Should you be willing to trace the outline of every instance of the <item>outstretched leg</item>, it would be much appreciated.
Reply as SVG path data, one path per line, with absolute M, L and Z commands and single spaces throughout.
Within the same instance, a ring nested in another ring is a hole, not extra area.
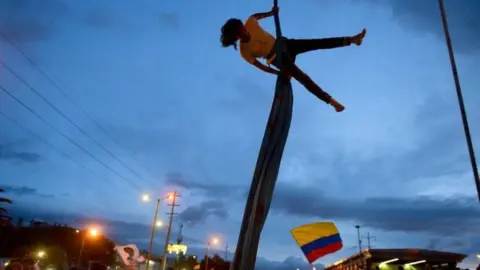
M 315 50 L 324 49 L 329 49 L 341 47 L 348 46 L 352 44 L 361 45 L 362 41 L 366 34 L 366 30 L 364 28 L 363 31 L 355 36 L 349 37 L 324 38 L 320 39 L 290 39 L 286 40 L 286 45 L 290 54 L 294 57 L 299 54 Z
M 306 88 L 310 92 L 318 98 L 323 101 L 335 108 L 336 112 L 340 112 L 344 110 L 344 106 L 339 103 L 320 87 L 306 74 L 296 65 L 294 63 L 286 65 L 286 71 Z

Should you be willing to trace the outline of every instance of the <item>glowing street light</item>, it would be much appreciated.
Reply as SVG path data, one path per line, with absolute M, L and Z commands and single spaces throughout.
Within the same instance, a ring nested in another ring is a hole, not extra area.
M 161 221 L 157 221 L 156 224 L 157 227 L 162 227 L 163 226 L 163 222 Z
M 91 237 L 92 238 L 96 238 L 100 233 L 98 228 L 94 227 L 90 227 L 82 236 L 82 242 L 79 254 L 77 261 L 77 267 L 80 267 L 80 263 L 84 247 L 85 241 L 85 239 L 87 235 Z M 80 233 L 79 229 L 78 231 L 77 229 L 78 233 Z
M 43 250 L 39 251 L 38 251 L 36 255 L 37 255 L 38 258 L 44 258 L 46 254 L 45 251 L 41 251 Z
M 99 234 L 98 229 L 94 228 L 90 228 L 88 231 L 89 236 L 94 237 L 95 237 Z
M 151 198 L 149 194 L 143 194 L 142 197 L 142 201 L 147 202 L 151 200 Z
M 216 245 L 220 242 L 218 238 L 216 237 L 214 237 L 210 239 L 207 243 L 206 256 L 205 265 L 205 269 L 208 269 L 209 256 L 209 252 L 211 244 Z

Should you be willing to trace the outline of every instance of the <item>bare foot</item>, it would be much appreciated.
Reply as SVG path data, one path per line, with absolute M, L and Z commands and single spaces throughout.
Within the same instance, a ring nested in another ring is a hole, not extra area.
M 342 104 L 338 103 L 335 99 L 332 98 L 329 104 L 333 107 L 334 107 L 337 112 L 342 112 L 345 108 Z
M 358 46 L 362 44 L 363 40 L 363 39 L 365 36 L 367 31 L 365 30 L 367 29 L 363 29 L 362 32 L 356 35 L 351 38 L 351 42 L 357 45 Z

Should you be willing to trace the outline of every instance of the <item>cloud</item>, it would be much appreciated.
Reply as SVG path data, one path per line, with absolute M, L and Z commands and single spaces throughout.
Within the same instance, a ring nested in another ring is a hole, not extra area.
M 84 20 L 87 25 L 90 25 L 96 28 L 102 28 L 100 29 L 110 28 L 114 23 L 112 16 L 112 15 L 105 10 L 103 9 L 93 9 L 86 13 Z
M 0 186 L 0 188 L 4 190 L 6 193 L 10 193 L 19 196 L 36 196 L 44 198 L 52 198 L 55 196 L 51 194 L 46 194 L 40 193 L 37 189 L 29 187 L 23 186 Z
M 181 212 L 179 216 L 181 220 L 191 227 L 199 223 L 203 223 L 210 217 L 216 217 L 222 219 L 226 219 L 228 216 L 228 212 L 223 203 L 219 201 L 215 201 L 209 200 L 211 201 L 204 201 L 197 205 L 187 207 L 186 209 Z
M 480 50 L 480 37 L 478 34 L 480 31 L 480 17 L 479 13 L 480 7 L 480 2 L 475 0 L 466 0 L 462 1 L 446 0 L 444 2 L 449 27 L 455 48 L 464 53 L 469 53 Z M 418 31 L 425 31 L 433 33 L 444 43 L 444 33 L 438 3 L 437 1 L 396 0 L 388 1 L 375 1 L 375 3 L 380 3 L 383 5 L 390 5 L 394 16 L 399 22 L 410 29 Z
M 180 188 L 195 192 L 196 191 L 203 195 L 207 197 L 215 196 L 216 197 L 230 197 L 230 199 L 232 195 L 245 195 L 246 191 L 245 187 L 238 185 L 230 185 L 208 181 L 200 182 L 201 181 L 191 180 L 187 179 L 183 174 L 175 172 L 171 172 L 166 174 L 166 185 L 171 185 Z
M 165 12 L 161 12 L 158 16 L 159 22 L 164 26 L 173 30 L 178 30 L 180 27 L 180 18 L 178 14 L 177 13 Z
M 272 206 L 273 211 L 290 215 L 335 220 L 353 220 L 365 226 L 388 231 L 417 232 L 427 233 L 435 235 L 457 235 L 461 233 L 469 233 L 473 235 L 480 233 L 480 211 L 477 206 L 476 198 L 470 197 L 437 198 L 425 196 L 414 196 L 403 198 L 376 196 L 370 196 L 363 199 L 351 196 L 347 198 L 329 197 L 320 189 L 314 186 L 300 186 L 294 183 L 279 182 L 276 188 Z M 210 213 L 215 213 L 218 202 L 209 202 L 186 210 L 188 215 L 194 221 L 204 220 Z M 201 190 L 207 194 L 221 194 L 218 186 L 193 182 L 189 182 L 182 178 L 176 178 L 176 181 L 171 180 L 190 190 L 195 189 Z M 230 193 L 228 188 L 222 187 L 226 194 Z
M 455 236 L 463 234 L 480 235 L 480 211 L 477 200 L 473 197 L 460 197 L 444 199 L 437 199 L 429 197 L 414 197 L 406 198 L 384 197 L 372 197 L 364 199 L 340 198 L 331 198 L 325 195 L 322 191 L 312 187 L 301 187 L 283 183 L 278 186 L 275 195 L 272 208 L 278 212 L 299 216 L 336 220 L 351 220 L 366 226 L 388 231 L 419 232 L 435 235 L 451 235 Z
M 20 151 L 16 151 L 12 149 L 13 147 L 6 145 L 0 145 L 0 160 L 12 160 L 21 161 L 27 163 L 37 163 L 43 160 L 44 158 L 40 155 L 36 153 Z
M 69 9 L 63 1 L 57 0 L 33 1 L 35 0 L 4 0 L 0 2 L 0 32 L 8 36 L 13 42 L 18 43 L 33 42 L 50 38 L 53 36 L 56 30 L 56 24 L 58 19 L 69 13 Z
M 258 270 L 278 270 L 301 269 L 311 269 L 312 265 L 309 264 L 304 260 L 300 258 L 291 256 L 287 258 L 283 261 L 275 261 L 267 260 L 263 258 L 257 258 L 255 269 Z M 319 270 L 324 269 L 325 266 L 322 264 L 313 264 L 314 267 Z

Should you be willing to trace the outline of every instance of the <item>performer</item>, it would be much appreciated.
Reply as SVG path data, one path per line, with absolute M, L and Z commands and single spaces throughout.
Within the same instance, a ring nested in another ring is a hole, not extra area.
M 279 63 L 276 63 L 275 43 L 276 41 L 275 37 L 263 29 L 259 24 L 258 20 L 272 16 L 278 12 L 278 8 L 274 6 L 270 12 L 252 14 L 246 21 L 245 24 L 239 19 L 233 18 L 229 19 L 223 26 L 221 30 L 221 42 L 223 47 L 233 46 L 237 51 L 237 41 L 240 40 L 240 55 L 248 62 L 263 71 L 272 74 L 279 75 L 280 71 L 270 67 L 270 63 L 279 69 Z M 349 46 L 353 44 L 361 45 L 367 31 L 364 29 L 359 34 L 349 37 L 342 37 L 315 39 L 287 39 L 284 41 L 288 55 L 282 55 L 282 64 L 288 78 L 293 77 L 315 96 L 334 107 L 337 112 L 344 111 L 344 106 L 333 98 L 320 87 L 294 63 L 297 55 L 307 52 L 322 49 L 328 49 Z M 263 64 L 256 59 L 261 58 L 266 59 L 268 65 Z

